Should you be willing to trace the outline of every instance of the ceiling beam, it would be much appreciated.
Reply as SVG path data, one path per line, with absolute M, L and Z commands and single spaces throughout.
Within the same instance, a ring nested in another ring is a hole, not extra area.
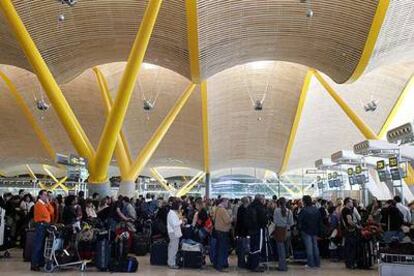
M 385 137 L 390 126 L 399 112 L 403 103 L 409 92 L 409 91 L 414 90 L 414 74 L 413 74 L 408 81 L 405 86 L 399 97 L 395 103 L 392 109 L 382 127 L 378 135 L 379 138 L 382 139 Z
M 291 129 L 288 142 L 285 151 L 281 166 L 279 171 L 279 175 L 283 174 L 287 170 L 292 151 L 296 138 L 296 136 L 300 121 L 302 116 L 303 110 L 306 100 L 310 85 L 311 80 L 315 73 L 315 69 L 310 69 L 307 73 L 303 84 L 297 108 L 296 113 Z
M 193 82 L 199 84 L 201 80 L 200 71 L 199 48 L 198 24 L 198 20 L 197 1 L 195 0 L 185 0 L 186 4 L 187 31 L 187 39 L 189 56 L 190 66 L 191 78 Z
M 20 95 L 12 81 L 8 78 L 4 72 L 0 71 L 0 77 L 5 83 L 15 100 L 17 104 L 20 108 L 23 114 L 31 126 L 37 137 L 51 159 L 51 160 L 55 160 L 56 156 L 56 153 L 43 130 L 42 130 L 33 114 L 32 114 L 31 110 L 26 103 L 23 97 Z
M 374 131 L 360 118 L 356 112 L 352 110 L 352 109 L 340 96 L 327 82 L 320 74 L 320 73 L 316 71 L 314 75 L 329 94 L 344 112 L 353 123 L 360 131 L 366 139 L 370 139 L 377 140 L 378 138 Z
M 378 0 L 377 8 L 365 44 L 358 63 L 353 72 L 351 76 L 347 82 L 351 83 L 357 80 L 361 77 L 365 70 L 368 65 L 375 48 L 377 41 L 379 35 L 385 19 L 388 9 L 391 0 Z

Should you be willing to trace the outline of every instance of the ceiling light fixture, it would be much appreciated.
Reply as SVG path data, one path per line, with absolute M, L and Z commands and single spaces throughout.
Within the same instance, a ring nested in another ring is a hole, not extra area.
M 67 5 L 72 7 L 73 6 L 77 3 L 78 0 L 57 0 L 63 4 L 67 4 Z
M 376 110 L 378 106 L 378 101 L 376 100 L 372 100 L 363 106 L 366 113 L 367 112 L 372 112 L 376 111 Z
M 312 1 L 310 0 L 300 0 L 301 3 L 306 3 L 307 5 L 306 17 L 308 18 L 312 18 L 314 15 L 314 13 L 312 9 Z

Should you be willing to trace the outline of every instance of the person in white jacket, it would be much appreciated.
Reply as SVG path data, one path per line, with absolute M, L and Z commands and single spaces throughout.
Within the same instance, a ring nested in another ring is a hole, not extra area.
M 171 209 L 168 214 L 167 219 L 167 228 L 169 237 L 168 254 L 168 266 L 173 269 L 179 268 L 176 263 L 176 256 L 178 251 L 179 245 L 179 240 L 182 236 L 181 227 L 182 222 L 179 217 L 178 212 L 180 208 L 180 200 L 176 199 L 172 201 Z

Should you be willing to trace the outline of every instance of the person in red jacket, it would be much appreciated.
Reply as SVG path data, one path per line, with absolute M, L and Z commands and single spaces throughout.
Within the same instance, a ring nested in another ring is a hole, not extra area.
M 33 244 L 31 264 L 31 271 L 40 271 L 40 267 L 44 265 L 43 251 L 46 229 L 51 222 L 53 221 L 54 217 L 54 210 L 52 206 L 49 201 L 49 197 L 46 190 L 40 190 L 38 195 L 38 199 L 34 207 L 35 236 L 35 241 Z

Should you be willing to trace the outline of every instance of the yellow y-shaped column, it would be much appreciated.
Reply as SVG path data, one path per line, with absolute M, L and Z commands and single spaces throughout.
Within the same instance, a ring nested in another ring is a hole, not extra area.
M 101 183 L 107 181 L 107 172 L 116 145 L 117 139 L 122 127 L 131 96 L 133 92 L 140 68 L 143 61 L 150 38 L 161 6 L 162 0 L 150 0 L 144 15 L 137 35 L 130 53 L 127 64 L 120 83 L 113 107 L 105 125 L 96 154 L 90 175 L 90 182 Z M 127 180 L 133 181 L 137 178 L 131 178 Z
M 195 84 L 191 83 L 184 92 L 179 98 L 170 111 L 164 119 L 151 138 L 144 147 L 139 154 L 136 159 L 133 163 L 129 172 L 127 175 L 125 180 L 135 180 L 139 175 L 142 170 L 146 165 L 159 145 L 171 126 L 181 110 L 182 109 L 194 90 L 196 86 Z M 122 192 L 128 192 L 123 190 Z
M 0 7 L 8 23 L 32 67 L 57 113 L 74 146 L 79 154 L 89 160 L 90 182 L 94 183 L 105 184 L 105 185 L 90 186 L 90 192 L 96 191 L 106 195 L 109 191 L 109 184 L 107 181 L 107 172 L 115 147 L 117 138 L 122 126 L 126 112 L 139 70 L 141 65 L 161 6 L 162 0 L 150 0 L 146 10 L 134 43 L 129 56 L 127 65 L 112 109 L 109 115 L 104 128 L 96 154 L 94 149 L 69 105 L 58 85 L 14 7 L 11 0 L 0 0 Z

